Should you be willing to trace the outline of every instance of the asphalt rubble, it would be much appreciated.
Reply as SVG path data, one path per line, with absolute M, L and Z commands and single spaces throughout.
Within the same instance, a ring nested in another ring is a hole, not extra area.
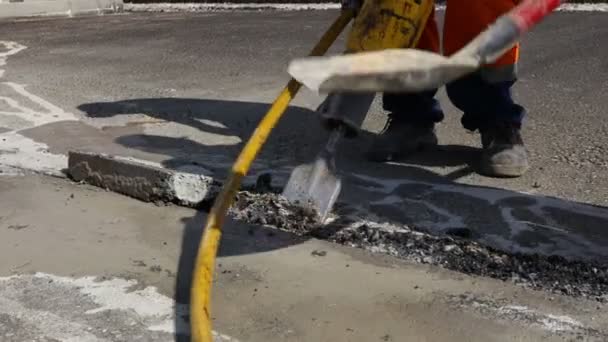
M 608 263 L 584 260 L 570 260 L 561 256 L 533 254 L 511 253 L 495 249 L 474 241 L 466 229 L 450 231 L 440 235 L 393 222 L 384 222 L 380 217 L 370 217 L 354 208 L 338 203 L 329 222 L 321 225 L 314 212 L 293 204 L 282 197 L 277 189 L 257 192 L 256 186 L 239 192 L 228 214 L 234 219 L 257 225 L 261 225 L 305 236 L 317 238 L 353 247 L 361 248 L 376 253 L 383 253 L 413 262 L 434 265 L 467 274 L 494 278 L 514 283 L 531 289 L 547 291 L 551 293 L 593 300 L 603 303 L 608 303 Z

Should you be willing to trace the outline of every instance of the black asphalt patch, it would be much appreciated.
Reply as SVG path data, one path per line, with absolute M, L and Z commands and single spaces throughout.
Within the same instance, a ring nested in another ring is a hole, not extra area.
M 249 192 L 240 192 L 237 196 L 235 205 L 230 210 L 231 217 L 244 222 L 271 227 L 305 236 L 309 236 L 376 252 L 384 253 L 413 262 L 440 266 L 450 270 L 507 281 L 529 288 L 568 296 L 588 298 L 603 303 L 608 303 L 608 263 L 588 260 L 570 260 L 561 256 L 517 253 L 511 253 L 488 247 L 466 238 L 466 234 L 437 235 L 407 226 L 365 221 L 352 215 L 356 210 L 346 205 L 339 205 L 336 211 L 337 219 L 326 225 L 321 225 L 316 219 L 315 215 L 291 204 L 279 195 L 273 193 L 257 194 Z

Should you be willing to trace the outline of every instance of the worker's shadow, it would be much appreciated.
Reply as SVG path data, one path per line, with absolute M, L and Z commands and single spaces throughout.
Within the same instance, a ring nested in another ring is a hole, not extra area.
M 133 133 L 119 136 L 115 141 L 126 147 L 170 157 L 162 163 L 168 168 L 179 168 L 186 164 L 193 163 L 222 172 L 230 166 L 257 125 L 271 105 L 267 103 L 179 98 L 145 98 L 110 102 L 101 102 L 82 104 L 78 108 L 91 118 L 104 118 L 132 114 L 142 114 L 157 119 L 161 122 L 173 122 L 184 126 L 171 127 L 161 133 L 146 133 L 142 130 L 132 129 Z M 327 132 L 321 128 L 317 113 L 311 109 L 290 105 L 273 131 L 257 159 L 269 169 L 275 169 L 282 166 L 292 166 L 313 159 L 327 137 Z M 436 166 L 445 167 L 462 166 L 458 171 L 446 177 L 452 180 L 471 172 L 478 149 L 465 146 L 442 146 L 403 159 L 404 164 L 412 166 Z M 341 145 L 340 154 L 343 159 L 365 163 L 363 151 L 367 150 L 374 134 L 364 130 L 358 138 L 350 140 L 344 140 Z M 186 128 L 197 137 L 187 136 Z
M 157 119 L 159 123 L 167 122 L 175 124 L 162 126 L 147 125 L 146 130 L 142 126 L 125 128 L 115 142 L 126 147 L 170 157 L 162 164 L 169 168 L 176 168 L 191 162 L 213 169 L 227 169 L 234 160 L 269 107 L 269 103 L 178 98 L 152 98 L 148 99 L 134 99 L 112 102 L 102 102 L 82 104 L 78 108 L 91 118 L 104 118 L 132 114 L 142 114 Z M 319 127 L 318 117 L 314 111 L 303 107 L 292 106 L 287 109 L 256 160 L 266 162 L 270 168 L 297 162 L 317 150 L 326 135 Z M 139 122 L 151 122 L 140 118 Z
M 189 332 L 189 310 L 183 310 L 190 302 L 190 291 L 192 284 L 198 248 L 203 234 L 207 213 L 199 210 L 194 217 L 183 217 L 184 231 L 182 236 L 181 251 L 178 263 L 175 287 L 175 299 L 177 303 L 175 315 L 175 321 L 176 341 L 181 342 L 190 341 Z M 217 257 L 224 257 L 250 254 L 284 248 L 304 242 L 307 238 L 295 236 L 281 231 L 260 226 L 253 226 L 227 219 L 222 230 L 222 238 Z M 214 281 L 232 270 L 222 265 L 221 260 L 216 266 Z M 213 286 L 222 286 L 215 282 Z

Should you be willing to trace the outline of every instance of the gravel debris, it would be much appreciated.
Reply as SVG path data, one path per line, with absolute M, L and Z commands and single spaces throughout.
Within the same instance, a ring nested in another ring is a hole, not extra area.
M 377 252 L 384 252 L 400 258 L 420 263 L 440 266 L 452 270 L 472 275 L 484 276 L 511 282 L 529 288 L 576 297 L 582 297 L 608 304 L 608 265 L 586 261 L 570 260 L 560 256 L 549 256 L 534 254 L 506 253 L 480 244 L 474 241 L 446 236 L 437 236 L 408 229 L 387 231 L 380 228 L 372 228 L 369 224 L 363 223 L 357 226 L 341 229 L 328 240 Z
M 274 227 L 303 235 L 320 225 L 316 213 L 292 204 L 283 197 L 274 193 L 268 193 L 256 194 L 246 191 L 238 193 L 233 205 L 229 211 L 233 218 L 250 223 Z
M 472 239 L 473 235 L 470 229 L 464 228 L 450 230 L 443 235 L 438 235 L 400 224 L 372 222 L 352 214 L 356 211 L 343 205 L 336 207 L 337 218 L 326 225 L 321 225 L 315 213 L 292 204 L 275 192 L 257 194 L 252 192 L 245 191 L 238 193 L 234 206 L 230 209 L 230 215 L 238 220 L 279 229 L 304 236 L 309 236 L 330 241 L 344 245 L 366 249 L 372 252 L 387 254 L 413 262 L 438 266 L 471 275 L 484 276 L 511 282 L 528 288 L 575 297 L 582 297 L 608 304 L 608 263 L 593 262 L 584 260 L 570 260 L 560 256 L 551 256 L 535 254 L 509 253 L 480 244 Z

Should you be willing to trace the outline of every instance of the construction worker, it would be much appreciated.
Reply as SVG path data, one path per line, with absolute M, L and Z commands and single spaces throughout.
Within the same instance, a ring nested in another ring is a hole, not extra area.
M 525 109 L 512 98 L 511 89 L 516 81 L 516 68 L 519 52 L 519 45 L 504 54 L 495 64 L 485 66 L 478 72 L 458 80 L 446 86 L 448 96 L 451 102 L 464 113 L 460 121 L 466 130 L 480 132 L 483 149 L 480 162 L 480 171 L 486 175 L 500 177 L 520 177 L 528 168 L 528 158 L 520 132 Z M 368 154 L 370 160 L 381 162 L 388 161 L 416 151 L 429 145 L 437 145 L 435 125 L 443 120 L 444 114 L 438 102 L 435 98 L 436 90 L 418 93 L 401 94 L 383 93 L 383 108 L 389 112 L 389 119 L 384 131 L 375 139 Z M 448 56 L 459 50 L 503 14 L 513 8 L 519 2 L 516 0 L 448 0 L 443 31 L 443 53 Z M 436 52 L 440 52 L 440 41 L 438 29 L 433 12 L 422 35 L 417 48 Z

